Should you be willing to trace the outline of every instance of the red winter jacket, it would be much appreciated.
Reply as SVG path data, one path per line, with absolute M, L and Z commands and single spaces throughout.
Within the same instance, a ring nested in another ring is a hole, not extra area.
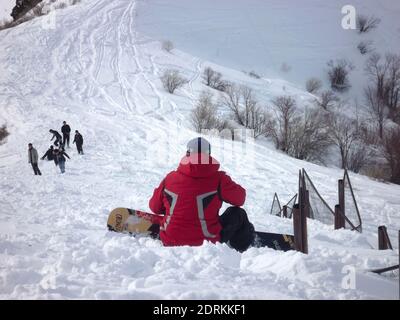
M 177 170 L 170 172 L 155 190 L 149 202 L 150 209 L 157 214 L 164 214 L 160 229 L 160 238 L 165 246 L 178 246 L 183 245 L 200 246 L 205 239 L 214 243 L 220 240 L 221 227 L 218 213 L 223 201 L 236 206 L 241 206 L 245 203 L 246 192 L 241 186 L 237 184 L 223 171 L 218 171 L 220 165 L 214 158 L 204 154 L 194 154 L 183 157 Z

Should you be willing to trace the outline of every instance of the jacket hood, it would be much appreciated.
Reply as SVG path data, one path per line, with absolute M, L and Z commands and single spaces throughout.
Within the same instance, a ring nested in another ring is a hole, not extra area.
M 192 177 L 198 178 L 211 176 L 219 170 L 220 166 L 219 162 L 208 154 L 199 153 L 195 153 L 188 156 L 183 157 L 181 160 L 177 171 L 185 175 Z

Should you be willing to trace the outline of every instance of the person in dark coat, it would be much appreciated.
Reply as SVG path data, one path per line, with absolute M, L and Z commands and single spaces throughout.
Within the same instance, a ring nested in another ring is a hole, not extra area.
M 62 146 L 62 137 L 58 131 L 50 129 L 49 132 L 53 134 L 53 135 L 50 141 L 53 141 L 54 137 L 55 139 L 54 145 L 56 146 L 60 146 L 58 145 Z
M 48 162 L 49 161 L 53 161 L 54 159 L 54 149 L 52 145 L 51 145 L 49 149 L 47 151 L 41 158 L 41 160 L 43 160 L 47 157 Z
M 31 143 L 29 143 L 28 146 L 28 160 L 30 164 L 31 164 L 35 175 L 41 175 L 41 172 L 38 167 L 38 153 Z
M 53 149 L 53 159 L 56 167 L 57 165 L 58 167 L 58 156 L 57 158 L 56 154 L 58 151 L 58 149 Z
M 75 135 L 73 143 L 76 143 L 77 150 L 79 154 L 83 154 L 83 148 L 82 150 L 83 142 L 83 138 L 81 134 L 80 134 L 78 130 L 76 130 L 75 133 Z
M 69 160 L 70 158 L 67 153 L 66 153 L 61 149 L 62 150 L 56 149 L 55 148 L 54 156 L 55 154 L 55 158 L 57 158 L 57 162 L 59 167 L 62 174 L 65 173 L 65 168 L 66 156 Z
M 70 136 L 71 129 L 69 125 L 65 122 L 67 121 L 63 121 L 63 125 L 61 129 L 63 136 L 63 144 L 65 147 L 66 143 L 68 148 L 69 148 Z

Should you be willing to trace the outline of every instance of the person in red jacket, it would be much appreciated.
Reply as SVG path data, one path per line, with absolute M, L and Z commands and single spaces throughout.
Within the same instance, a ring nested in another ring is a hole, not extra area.
M 246 250 L 253 242 L 255 236 L 254 227 L 250 222 L 244 209 L 240 208 L 245 202 L 246 190 L 237 184 L 224 172 L 219 170 L 220 164 L 211 155 L 211 146 L 207 140 L 199 137 L 192 140 L 187 144 L 187 153 L 182 159 L 177 169 L 169 173 L 155 190 L 149 202 L 150 209 L 156 214 L 163 215 L 160 225 L 160 238 L 165 246 L 200 246 L 205 241 L 226 243 L 231 247 L 241 252 Z M 232 205 L 219 217 L 219 211 L 224 201 Z

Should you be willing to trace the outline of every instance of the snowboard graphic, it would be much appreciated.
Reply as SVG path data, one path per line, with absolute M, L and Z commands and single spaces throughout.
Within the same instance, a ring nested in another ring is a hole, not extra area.
M 110 231 L 122 233 L 128 233 L 134 236 L 147 236 L 155 238 L 158 238 L 159 229 L 163 216 L 153 214 L 137 210 L 126 208 L 117 208 L 112 210 L 108 217 L 107 226 Z M 292 235 L 268 233 L 256 231 L 256 236 L 252 247 L 268 247 L 277 250 L 283 251 L 294 250 L 294 238 Z
M 107 226 L 109 230 L 122 233 L 128 233 L 134 235 L 142 235 L 146 236 L 157 237 L 159 230 L 159 226 L 161 223 L 163 217 L 148 213 L 137 210 L 126 208 L 117 208 L 112 210 L 108 217 Z

